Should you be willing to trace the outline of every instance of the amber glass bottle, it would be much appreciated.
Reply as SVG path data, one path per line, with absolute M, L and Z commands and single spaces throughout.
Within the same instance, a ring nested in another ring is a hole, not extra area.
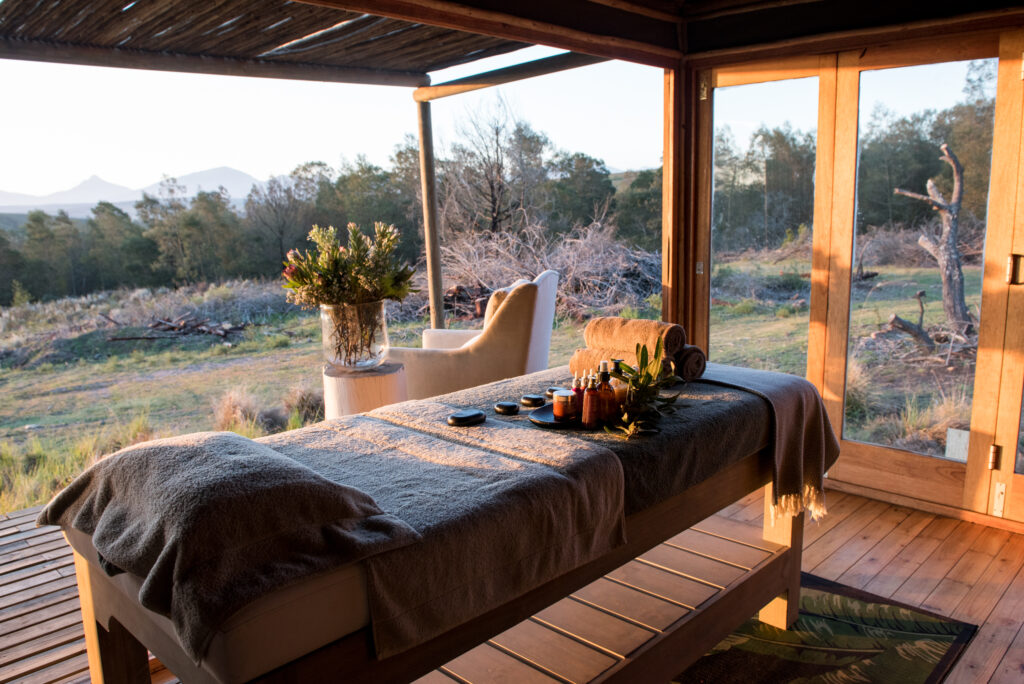
M 602 423 L 612 422 L 617 418 L 618 406 L 614 389 L 610 382 L 609 362 L 604 360 L 600 362 L 600 372 L 598 389 L 599 419 Z
M 583 407 L 581 417 L 581 424 L 583 428 L 589 430 L 598 428 L 600 425 L 600 403 L 596 377 L 592 376 L 584 393 Z

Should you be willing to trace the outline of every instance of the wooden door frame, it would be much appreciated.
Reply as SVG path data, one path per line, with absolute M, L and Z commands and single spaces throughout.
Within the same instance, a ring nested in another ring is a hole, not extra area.
M 1003 354 L 986 358 L 998 380 L 988 392 L 993 395 L 993 428 L 986 443 L 978 447 L 986 452 L 990 444 L 1002 446 L 1002 459 L 995 470 L 982 469 L 981 458 L 975 465 L 973 498 L 969 503 L 980 510 L 1018 520 L 1024 520 L 1024 475 L 1015 474 L 1016 449 L 1020 424 L 1021 397 L 1024 386 L 1024 337 L 1021 333 L 1024 316 L 1024 288 L 1007 284 L 1005 279 L 1006 261 L 1010 253 L 1024 254 L 1024 194 L 1020 186 L 1024 175 L 1024 134 L 1021 129 L 1024 116 L 1024 29 L 1002 34 L 996 105 L 996 127 L 993 138 L 993 157 L 998 149 L 1002 159 L 993 164 L 993 177 L 998 173 L 1004 187 L 1012 187 L 1015 192 L 1004 192 L 990 202 L 989 221 L 1006 228 L 991 255 L 986 247 L 985 274 L 992 270 L 993 300 L 1006 310 L 992 336 L 1003 342 Z M 997 500 L 999 486 L 1005 487 L 1002 507 Z M 979 366 L 983 356 L 979 350 Z
M 952 41 L 950 37 L 908 40 L 832 54 L 788 56 L 762 61 L 684 67 L 696 85 L 696 102 L 688 109 L 689 155 L 698 163 L 689 165 L 693 228 L 678 259 L 679 279 L 688 302 L 678 304 L 692 341 L 708 350 L 709 325 L 712 116 L 714 88 L 818 75 L 819 83 L 819 119 L 816 157 L 812 273 L 807 378 L 819 388 L 834 426 L 842 426 L 850 307 L 850 268 L 853 252 L 860 74 L 864 71 L 1009 55 L 1013 47 L 1000 48 L 1001 31 L 965 32 Z M 828 476 L 842 488 L 863 487 L 878 491 L 881 481 L 894 496 L 911 497 L 945 507 L 991 513 L 987 452 L 995 434 L 995 407 L 1001 385 L 993 380 L 1003 371 L 980 359 L 976 374 L 968 464 L 931 458 L 922 470 L 921 454 L 842 439 L 843 457 Z M 1010 238 L 996 228 L 989 231 L 984 271 L 987 283 L 992 269 L 1004 269 Z M 1017 120 L 1017 126 L 1003 126 L 1002 138 L 1016 132 L 1015 145 L 1021 159 L 1020 102 L 1011 111 L 1002 91 L 997 99 L 997 119 Z M 1005 327 L 1005 302 L 991 286 L 983 289 L 983 308 L 996 326 Z M 989 192 L 1011 206 L 1019 199 L 1000 192 L 994 168 Z M 1012 478 L 1012 458 L 1005 458 L 1000 478 Z M 1024 506 L 1024 483 L 1011 492 Z M 997 225 L 990 209 L 989 226 Z M 1019 360 L 1024 370 L 1024 353 Z

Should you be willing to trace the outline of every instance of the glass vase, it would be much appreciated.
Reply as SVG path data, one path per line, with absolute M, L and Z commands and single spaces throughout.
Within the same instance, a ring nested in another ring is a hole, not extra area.
M 320 310 L 324 357 L 328 364 L 340 370 L 355 371 L 372 369 L 383 363 L 388 342 L 386 322 L 386 302 L 383 300 L 360 304 L 340 304 L 336 305 L 320 304 Z

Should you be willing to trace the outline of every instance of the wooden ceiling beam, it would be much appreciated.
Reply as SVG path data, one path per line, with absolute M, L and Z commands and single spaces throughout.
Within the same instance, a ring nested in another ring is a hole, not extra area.
M 158 53 L 122 48 L 108 48 L 39 41 L 29 41 L 0 37 L 0 58 L 93 66 L 126 68 L 204 74 L 255 77 L 327 82 L 415 87 L 428 85 L 430 81 L 428 74 L 415 72 L 326 66 L 314 64 L 222 57 L 185 55 L 165 52 Z
M 607 58 L 575 53 L 565 53 L 505 68 L 495 70 L 435 85 L 420 87 L 413 91 L 413 98 L 418 102 L 425 102 L 449 96 L 522 80 L 607 61 Z
M 630 61 L 665 68 L 677 65 L 683 54 L 679 47 L 680 24 L 626 9 L 628 2 L 612 3 L 588 2 L 584 0 L 525 0 L 507 5 L 497 0 L 477 0 L 472 6 L 443 0 L 298 0 L 304 3 L 350 11 L 360 11 L 370 14 L 559 48 L 596 56 Z

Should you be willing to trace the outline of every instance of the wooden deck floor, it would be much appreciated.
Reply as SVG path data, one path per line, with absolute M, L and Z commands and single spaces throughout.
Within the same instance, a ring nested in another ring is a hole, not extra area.
M 805 534 L 804 570 L 854 587 L 980 625 L 981 629 L 949 678 L 949 682 L 1024 682 L 1024 536 L 832 491 L 828 499 L 830 514 L 823 522 L 808 524 Z M 35 508 L 0 516 L 0 682 L 80 682 L 88 679 L 73 566 L 69 549 L 55 528 L 34 528 Z M 759 493 L 724 509 L 723 514 L 736 520 L 758 522 L 763 511 Z

